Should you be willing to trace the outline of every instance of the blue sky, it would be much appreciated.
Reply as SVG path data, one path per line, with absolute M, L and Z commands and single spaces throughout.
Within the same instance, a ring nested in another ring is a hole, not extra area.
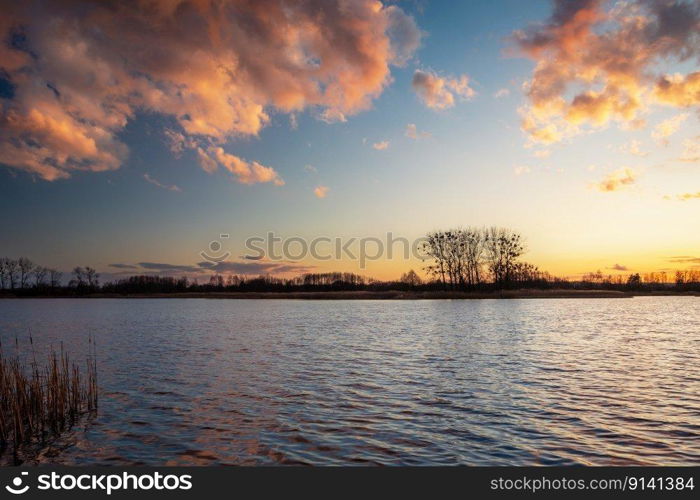
M 390 81 L 363 111 L 348 114 L 345 122 L 324 123 L 313 105 L 295 113 L 296 128 L 291 125 L 290 113 L 270 105 L 268 123 L 255 134 L 233 133 L 217 142 L 228 154 L 272 168 L 285 181 L 282 187 L 269 182 L 242 184 L 221 169 L 211 174 L 201 168 L 195 148 L 174 155 L 164 131 L 183 129 L 171 113 L 138 107 L 114 136 L 129 149 L 128 157 L 108 171 L 71 171 L 68 178 L 49 179 L 0 157 L 0 207 L 6 223 L 0 238 L 0 254 L 25 255 L 40 263 L 67 270 L 76 265 L 93 265 L 107 275 L 118 271 L 109 264 L 151 262 L 190 265 L 201 260 L 199 253 L 222 232 L 232 234 L 226 248 L 240 256 L 244 238 L 274 232 L 282 236 L 380 236 L 389 231 L 412 239 L 434 229 L 463 225 L 503 225 L 524 233 L 530 250 L 527 259 L 560 275 L 572 275 L 622 264 L 631 270 L 650 271 L 672 266 L 666 262 L 673 256 L 696 256 L 699 233 L 691 228 L 697 218 L 700 200 L 679 201 L 678 195 L 700 191 L 697 162 L 677 161 L 700 133 L 697 106 L 651 106 L 644 110 L 645 127 L 632 129 L 612 119 L 553 144 L 533 144 L 521 126 L 523 108 L 533 105 L 523 85 L 532 79 L 536 60 L 514 53 L 513 33 L 535 23 L 547 23 L 554 7 L 549 1 L 399 2 L 399 6 L 424 35 L 406 64 L 391 66 Z M 466 75 L 474 95 L 442 110 L 426 107 L 411 82 L 417 69 L 445 79 Z M 421 262 L 375 262 L 361 272 L 390 279 L 409 267 L 420 268 Z M 625 167 L 634 170 L 634 180 L 607 193 L 595 188 L 598 182 Z M 664 146 L 652 134 L 659 123 L 687 114 Z M 698 71 L 697 57 L 679 62 L 670 57 L 659 62 L 686 75 Z M 307 262 L 303 264 L 324 269 L 358 270 L 356 262 Z M 416 140 L 405 136 L 408 123 L 427 135 Z M 624 146 L 635 140 L 646 155 L 630 154 Z M 319 198 L 313 192 L 318 185 L 328 187 L 327 197 Z M 372 146 L 387 141 L 384 151 Z

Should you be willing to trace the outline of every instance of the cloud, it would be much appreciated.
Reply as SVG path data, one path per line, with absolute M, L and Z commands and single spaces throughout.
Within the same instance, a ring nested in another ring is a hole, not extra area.
M 506 97 L 510 95 L 510 90 L 507 88 L 503 88 L 496 91 L 492 96 L 496 99 L 500 99 Z
M 295 273 L 300 274 L 313 271 L 315 267 L 288 261 L 275 262 L 267 261 L 230 261 L 214 262 L 205 261 L 192 265 L 186 265 L 163 263 L 142 262 L 136 265 L 120 263 L 116 264 L 110 264 L 109 267 L 125 270 L 117 274 L 121 276 L 135 274 L 131 271 L 142 274 L 152 274 L 175 275 L 182 274 L 202 276 L 212 273 L 232 273 L 244 275 L 281 274 Z
M 700 257 L 690 256 L 674 256 L 669 259 L 669 262 L 678 263 L 700 263 Z
M 195 149 L 197 146 L 197 142 L 193 139 L 186 136 L 182 133 L 178 131 L 170 129 L 165 129 L 163 133 L 165 137 L 167 146 L 173 155 L 178 159 L 186 149 Z
M 330 109 L 324 109 L 317 117 L 318 119 L 328 124 L 343 123 L 347 121 L 346 115 L 342 112 L 338 110 Z
M 641 141 L 635 139 L 628 142 L 619 147 L 619 151 L 623 153 L 641 157 L 646 157 L 650 153 L 642 150 L 642 145 Z
M 679 131 L 682 124 L 689 117 L 688 113 L 682 113 L 661 122 L 656 126 L 652 132 L 652 138 L 657 141 L 661 145 L 668 145 L 669 143 L 668 137 L 669 137 Z
M 685 77 L 680 74 L 669 75 L 661 77 L 657 83 L 654 90 L 657 100 L 665 104 L 680 107 L 688 107 L 700 104 L 700 72 L 696 72 L 690 74 Z
M 297 130 L 298 128 L 298 119 L 296 113 L 291 113 L 289 116 L 289 121 L 290 129 L 293 130 Z
M 469 85 L 469 77 L 466 75 L 462 75 L 456 78 L 443 78 L 432 72 L 419 70 L 416 70 L 413 76 L 412 83 L 413 88 L 420 98 L 423 103 L 428 107 L 435 110 L 442 110 L 450 108 L 454 106 L 457 99 L 468 100 L 474 96 L 475 92 Z
M 160 188 L 168 190 L 175 192 L 182 192 L 181 188 L 176 185 L 166 185 L 161 183 L 157 180 L 153 178 L 147 173 L 145 174 L 144 175 L 144 179 L 148 182 Z
M 138 266 L 130 264 L 118 263 L 112 263 L 114 264 L 109 264 L 109 268 L 110 267 L 118 269 L 138 269 Z
M 619 264 L 615 263 L 612 267 L 608 268 L 614 270 L 619 271 L 629 271 L 629 268 L 626 266 Z
M 700 192 L 690 193 L 691 192 L 687 193 L 684 193 L 676 195 L 675 198 L 676 199 L 680 201 L 687 201 L 695 199 L 700 199 Z M 664 199 L 669 200 L 673 199 L 674 197 L 668 196 L 669 195 L 665 196 L 664 195 Z
M 409 123 L 406 127 L 405 133 L 404 135 L 409 138 L 415 140 L 431 137 L 431 133 L 423 131 L 418 131 L 417 127 L 414 123 Z
M 547 158 L 551 155 L 551 151 L 549 150 L 538 150 L 533 153 L 533 154 L 536 158 L 543 159 Z
M 679 161 L 688 162 L 696 162 L 700 161 L 700 136 L 693 139 L 687 139 L 683 141 L 684 152 L 679 159 Z
M 137 264 L 143 269 L 160 272 L 200 272 L 201 270 L 199 267 L 191 265 L 180 265 L 164 263 L 145 262 L 141 262 Z
M 525 174 L 531 173 L 532 169 L 528 166 L 516 166 L 515 168 L 514 166 L 514 171 L 515 175 L 519 176 Z
M 198 263 L 200 270 L 205 270 L 217 273 L 227 274 L 232 273 L 244 275 L 262 275 L 285 274 L 293 273 L 300 274 L 310 272 L 316 269 L 315 267 L 301 264 L 297 264 L 289 262 L 263 262 L 259 261 L 251 262 L 225 261 L 214 263 L 205 261 Z
M 308 109 L 325 121 L 340 121 L 369 108 L 391 81 L 391 67 L 405 64 L 420 44 L 421 34 L 412 18 L 396 5 L 385 5 L 373 0 L 304 0 L 296 2 L 281 0 L 240 1 L 236 0 L 151 0 L 147 2 L 98 1 L 51 1 L 30 0 L 8 4 L 0 21 L 0 73 L 12 91 L 0 110 L 0 157 L 5 165 L 29 172 L 45 180 L 65 179 L 78 171 L 105 171 L 120 168 L 130 152 L 119 136 L 129 121 L 142 112 L 161 114 L 173 118 L 182 137 L 171 137 L 176 155 L 186 148 L 207 154 L 210 147 L 220 147 L 233 138 L 257 135 L 275 113 L 294 114 Z
M 623 167 L 609 174 L 601 181 L 593 185 L 594 188 L 602 192 L 613 192 L 624 188 L 636 182 L 636 174 L 630 167 Z
M 308 164 L 304 166 L 304 171 L 308 173 L 317 173 L 318 171 L 318 169 L 312 165 Z
M 329 192 L 330 188 L 326 186 L 325 186 L 320 185 L 315 188 L 314 189 L 314 193 L 317 198 L 325 198 Z
M 232 174 L 239 183 L 246 184 L 250 184 L 271 182 L 278 186 L 284 185 L 284 182 L 273 168 L 262 165 L 255 161 L 249 162 L 229 153 L 225 152 L 222 147 L 210 146 L 206 152 L 199 147 L 197 151 L 200 165 L 206 172 L 211 173 L 215 172 L 220 166 Z
M 379 142 L 373 144 L 372 147 L 376 150 L 385 150 L 389 148 L 390 144 L 390 142 L 386 140 Z
M 662 72 L 667 62 L 683 62 L 700 56 L 700 3 L 692 2 L 633 0 L 611 4 L 602 0 L 554 0 L 554 10 L 548 21 L 515 32 L 512 38 L 519 53 L 535 61 L 533 76 L 524 87 L 528 102 L 520 111 L 522 118 L 521 127 L 532 141 L 547 143 L 557 142 L 584 132 L 587 128 L 596 129 L 617 121 L 623 128 L 638 127 L 644 123 L 639 116 L 655 104 L 686 107 L 697 103 L 697 74 L 668 76 Z

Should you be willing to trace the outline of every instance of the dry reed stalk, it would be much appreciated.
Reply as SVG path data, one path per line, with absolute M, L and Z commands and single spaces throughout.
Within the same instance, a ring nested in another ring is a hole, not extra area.
M 40 367 L 37 361 L 32 337 L 30 334 L 31 359 L 28 363 L 19 357 L 19 341 L 15 339 L 16 354 L 11 357 L 6 356 L 0 341 L 0 454 L 11 445 L 15 456 L 19 446 L 30 443 L 45 444 L 47 440 L 71 428 L 82 415 L 96 411 L 98 403 L 97 370 L 96 363 L 96 345 L 93 337 L 89 336 L 89 353 L 87 357 L 87 367 L 84 377 L 79 364 L 71 362 L 61 343 L 59 354 L 53 351 L 48 355 L 46 366 Z

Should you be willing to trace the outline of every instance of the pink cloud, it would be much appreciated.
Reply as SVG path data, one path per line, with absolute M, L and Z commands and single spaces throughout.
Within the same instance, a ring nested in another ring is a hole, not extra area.
M 310 109 L 325 121 L 340 121 L 369 108 L 391 81 L 391 65 L 404 65 L 420 43 L 421 34 L 412 18 L 399 7 L 370 0 L 344 1 L 225 0 L 122 2 L 117 0 L 43 2 L 30 0 L 14 3 L 3 12 L 0 29 L 3 39 L 20 32 L 26 40 L 21 47 L 1 44 L 0 66 L 14 86 L 14 96 L 0 112 L 0 155 L 8 166 L 28 171 L 46 180 L 68 177 L 77 170 L 100 171 L 118 169 L 129 153 L 117 136 L 139 111 L 155 112 L 173 117 L 180 129 L 174 143 L 176 155 L 186 148 L 207 154 L 209 146 L 219 147 L 234 137 L 257 135 L 270 120 L 271 112 L 294 113 Z M 249 167 L 253 178 L 264 178 L 272 174 L 253 163 Z
M 271 182 L 278 186 L 284 185 L 284 182 L 273 168 L 262 165 L 255 161 L 251 162 L 242 159 L 232 154 L 225 152 L 223 148 L 215 146 L 210 146 L 206 152 L 201 148 L 197 149 L 200 165 L 203 169 L 209 173 L 216 171 L 220 166 L 234 176 L 239 183 L 246 184 L 264 183 Z
M 683 107 L 699 104 L 697 89 L 700 81 L 695 73 L 687 76 L 677 75 L 669 77 L 662 74 L 663 62 L 688 60 L 700 56 L 700 5 L 696 2 L 684 2 L 633 0 L 611 4 L 600 0 L 555 0 L 553 14 L 547 22 L 516 32 L 513 38 L 520 53 L 536 62 L 531 80 L 524 86 L 529 103 L 521 109 L 523 129 L 532 141 L 546 143 L 556 142 L 583 132 L 585 127 L 598 128 L 617 121 L 623 128 L 637 128 L 643 121 L 639 116 L 655 103 Z

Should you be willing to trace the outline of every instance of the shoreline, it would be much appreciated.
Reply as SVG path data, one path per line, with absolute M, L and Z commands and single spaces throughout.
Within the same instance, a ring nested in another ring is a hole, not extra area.
M 579 290 L 557 289 L 548 290 L 523 289 L 490 292 L 437 291 L 402 291 L 398 290 L 378 291 L 309 291 L 287 292 L 200 292 L 137 294 L 126 295 L 101 293 L 77 296 L 44 295 L 38 296 L 19 296 L 3 293 L 0 298 L 40 299 L 55 298 L 65 298 L 69 299 L 80 298 L 98 299 L 103 298 L 140 299 L 156 298 L 163 299 L 181 299 L 185 298 L 202 299 L 237 299 L 241 300 L 260 299 L 315 300 L 467 300 L 494 299 L 539 299 L 550 298 L 554 299 L 571 298 L 631 298 L 639 296 L 700 296 L 698 292 L 648 292 L 605 290 Z

